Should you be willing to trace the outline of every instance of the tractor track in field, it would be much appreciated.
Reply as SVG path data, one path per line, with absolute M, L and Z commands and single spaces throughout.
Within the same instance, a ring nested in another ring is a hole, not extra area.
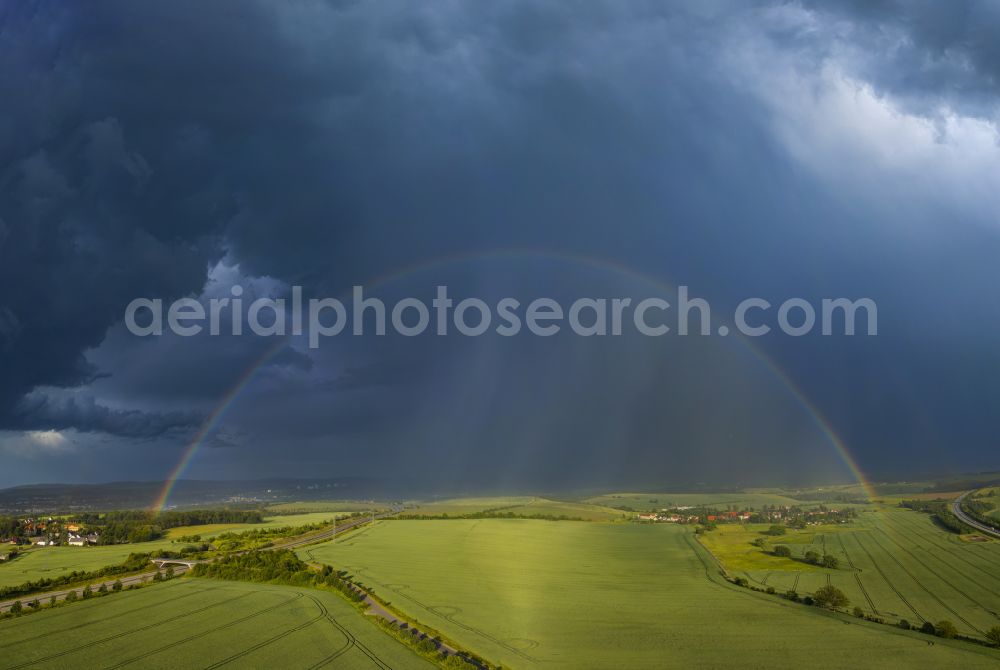
M 896 564 L 934 600 L 970 628 L 985 637 L 985 632 L 974 625 L 944 601 L 921 581 L 892 554 L 886 550 L 885 546 L 872 534 L 872 540 L 891 557 Z M 977 606 L 985 610 L 982 605 L 939 575 L 934 574 L 939 580 Z M 920 562 L 915 555 L 890 537 L 880 528 L 879 532 L 915 561 Z
M 296 596 L 285 600 L 242 617 L 227 622 L 215 627 L 206 629 L 157 648 L 144 651 L 142 655 L 130 658 L 108 667 L 104 670 L 114 670 L 144 659 L 151 655 L 162 652 L 206 636 L 215 632 L 229 628 L 282 607 L 303 597 L 302 592 L 297 592 Z
M 329 619 L 329 612 L 320 600 L 309 594 L 307 597 L 314 603 L 319 611 L 318 615 L 301 624 L 288 629 L 241 651 L 206 667 L 205 670 L 214 670 L 228 664 L 245 657 L 255 651 L 268 646 L 297 632 L 307 628 L 324 619 Z M 350 637 L 344 634 L 345 644 L 333 653 L 322 660 L 323 664 L 341 655 L 351 648 L 354 644 Z
M 67 627 L 61 630 L 59 634 L 64 634 L 68 632 L 80 629 L 95 624 L 102 623 L 141 611 L 146 609 L 162 607 L 164 605 L 175 601 L 213 591 L 221 590 L 221 587 L 192 591 L 178 596 L 139 607 L 108 617 L 101 619 L 90 619 L 85 622 Z M 17 644 L 26 643 L 45 638 L 51 637 L 51 633 L 43 633 L 33 637 L 18 639 Z M 69 610 L 49 616 L 48 620 L 59 618 L 69 615 L 78 615 L 79 612 L 75 610 Z
M 92 647 L 136 633 L 151 629 L 170 622 L 185 618 L 193 614 L 199 613 L 224 604 L 252 595 L 252 591 L 232 598 L 210 604 L 204 607 L 193 610 L 171 617 L 159 620 L 141 627 L 118 633 L 79 645 L 71 649 L 13 666 L 9 666 L 6 670 L 14 670 L 57 658 L 63 657 L 83 649 Z
M 900 600 L 920 621 L 925 622 L 927 621 L 906 598 L 890 580 L 872 556 L 868 549 L 864 546 L 856 535 L 852 535 L 856 543 L 868 557 L 872 565 L 892 591 L 895 593 Z
M 932 534 L 921 531 L 913 530 L 918 524 L 912 524 L 908 521 L 904 522 L 897 519 L 898 524 L 896 528 L 903 527 L 903 531 L 907 533 L 921 538 L 934 545 L 937 550 L 944 553 L 950 557 L 956 558 L 977 571 L 997 581 L 1000 581 L 1000 575 L 995 574 L 972 562 L 967 557 L 962 555 L 962 550 L 968 545 L 955 545 L 955 547 L 949 547 L 947 543 L 943 544 L 937 541 Z M 981 585 L 983 589 L 988 591 L 995 596 L 1000 597 L 1000 593 L 989 588 Z M 944 562 L 940 557 L 938 560 Z
M 801 572 L 796 572 L 794 580 L 792 585 L 791 590 L 797 592 L 799 581 L 801 576 Z
M 393 670 L 388 664 L 380 658 L 370 649 L 356 638 L 347 628 L 343 626 L 327 613 L 326 618 L 332 624 L 343 634 L 348 637 L 349 643 L 347 646 L 333 653 L 314 665 L 310 667 L 310 670 L 317 668 L 323 667 L 351 649 L 356 648 L 374 663 L 382 670 Z
M 950 569 L 954 569 L 949 562 L 935 553 L 931 553 L 931 548 L 938 552 L 946 551 L 938 546 L 932 547 L 921 547 L 928 553 L 926 554 Z M 976 605 L 996 616 L 1000 616 L 971 597 L 965 592 L 938 575 L 944 581 L 952 588 L 960 593 Z M 1000 597 L 999 593 L 988 587 L 977 582 L 976 586 L 995 596 Z M 950 557 L 957 558 L 964 561 L 964 558 L 958 555 L 958 552 L 945 552 Z M 886 523 L 886 525 L 891 527 L 895 530 L 900 530 L 900 526 L 906 526 L 902 523 L 897 526 L 892 524 Z M 889 539 L 902 548 L 901 544 L 882 531 Z M 972 579 L 960 572 L 954 571 L 968 579 Z M 910 551 L 904 548 L 903 550 L 916 558 Z M 908 529 L 902 528 L 902 532 L 906 533 Z M 976 566 L 970 564 L 972 568 Z M 919 535 L 917 532 L 913 535 Z M 987 574 L 991 574 L 985 571 Z
M 868 604 L 871 610 L 875 615 L 879 614 L 874 602 L 867 590 L 864 586 L 860 576 L 860 569 L 857 568 L 845 546 L 842 535 L 838 534 L 837 537 L 848 564 L 854 571 L 854 577 L 861 592 Z

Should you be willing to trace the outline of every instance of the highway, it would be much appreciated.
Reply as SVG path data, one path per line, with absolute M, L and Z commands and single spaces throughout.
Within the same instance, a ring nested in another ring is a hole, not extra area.
M 997 527 L 984 524 L 966 514 L 961 508 L 961 502 L 973 491 L 967 491 L 957 498 L 952 504 L 952 512 L 959 520 L 985 534 L 998 538 L 1000 538 L 1000 531 Z
M 393 508 L 392 510 L 376 515 L 355 518 L 348 522 L 325 531 L 286 543 L 270 547 L 265 550 L 292 549 L 306 545 L 331 539 L 338 534 L 374 520 L 397 514 L 403 508 Z M 0 613 L 7 611 L 14 602 L 20 601 L 24 607 L 36 599 L 41 603 L 48 603 L 54 595 L 57 600 L 63 600 L 71 592 L 75 592 L 80 598 L 87 584 L 61 590 L 32 594 L 0 602 Z M 175 575 L 181 575 L 188 571 L 189 566 L 202 561 L 187 561 L 178 558 L 175 564 L 174 559 L 154 558 L 153 561 L 162 561 L 173 568 Z M 124 587 L 153 580 L 157 570 L 143 573 L 131 575 L 119 578 Z M 103 583 L 110 591 L 118 577 L 88 584 L 95 593 Z M 236 552 L 240 554 L 247 552 Z

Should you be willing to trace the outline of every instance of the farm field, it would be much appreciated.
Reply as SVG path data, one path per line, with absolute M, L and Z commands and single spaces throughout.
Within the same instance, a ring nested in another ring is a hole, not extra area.
M 404 509 L 403 514 L 434 516 L 444 514 L 455 515 L 470 514 L 492 509 L 528 505 L 535 499 L 531 496 L 511 496 L 507 497 L 484 497 L 458 498 L 419 502 Z
M 185 536 L 200 535 L 204 540 L 226 532 L 241 532 L 249 530 L 256 530 L 285 527 L 294 527 L 319 523 L 332 523 L 334 519 L 350 513 L 344 510 L 339 513 L 332 511 L 323 511 L 307 513 L 281 515 L 265 517 L 263 523 L 212 524 L 177 527 L 166 532 L 168 539 L 174 539 Z M 142 544 L 133 546 L 146 546 Z
M 338 541 L 300 550 L 303 559 L 323 562 L 349 570 L 395 606 L 495 662 L 518 668 L 691 667 L 795 667 L 826 668 L 997 667 L 1000 654 L 974 645 L 937 639 L 929 646 L 927 636 L 840 616 L 730 585 L 719 577 L 713 559 L 693 538 L 690 528 L 671 525 L 554 522 L 526 520 L 487 519 L 430 521 L 382 521 L 366 531 Z
M 751 507 L 758 509 L 766 505 L 809 507 L 820 503 L 805 503 L 783 495 L 771 493 L 755 493 L 733 492 L 731 493 L 615 493 L 588 498 L 583 502 L 610 507 L 627 507 L 637 511 L 656 510 L 673 506 L 714 506 L 725 509 L 730 504 L 740 508 Z
M 0 622 L 0 657 L 4 668 L 99 668 L 256 667 L 307 668 L 320 665 L 351 670 L 395 668 L 435 668 L 376 627 L 337 595 L 318 590 L 184 578 L 159 585 Z
M 560 501 L 537 497 L 497 497 L 493 498 L 468 498 L 445 500 L 429 503 L 423 503 L 412 509 L 405 509 L 404 514 L 435 516 L 446 514 L 457 516 L 491 510 L 495 510 L 499 513 L 519 515 L 537 515 L 558 517 L 563 516 L 573 519 L 580 519 L 588 521 L 610 521 L 623 519 L 628 514 L 622 511 L 584 502 Z
M 281 515 L 300 514 L 322 512 L 335 512 L 340 513 L 363 512 L 375 509 L 376 510 L 387 509 L 391 507 L 390 502 L 377 501 L 327 500 L 309 501 L 279 503 L 268 506 L 265 511 L 272 514 Z
M 812 528 L 798 533 L 794 541 L 770 537 L 771 544 L 786 544 L 797 557 L 809 549 L 837 556 L 840 565 L 832 570 L 769 556 L 749 545 L 749 532 L 742 539 L 748 540 L 730 551 L 720 551 L 719 557 L 735 575 L 747 577 L 757 587 L 771 586 L 780 592 L 795 590 L 801 594 L 811 593 L 828 582 L 844 591 L 855 605 L 870 613 L 892 621 L 903 619 L 918 625 L 926 621 L 951 620 L 963 635 L 983 637 L 986 630 L 1000 624 L 1000 542 L 968 543 L 938 528 L 926 514 L 895 508 L 880 508 L 865 513 L 851 525 Z M 718 541 L 706 539 L 706 543 L 714 548 Z

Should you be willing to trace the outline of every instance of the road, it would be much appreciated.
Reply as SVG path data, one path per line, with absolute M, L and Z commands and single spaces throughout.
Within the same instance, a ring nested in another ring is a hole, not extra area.
M 984 524 L 966 514 L 961 508 L 961 502 L 973 491 L 967 491 L 957 498 L 952 504 L 952 512 L 961 521 L 983 533 L 995 537 L 1000 538 L 1000 530 L 996 527 Z
M 401 509 L 395 508 L 387 512 L 369 517 L 360 517 L 317 534 L 269 548 L 269 550 L 284 549 L 291 549 L 313 543 L 328 540 L 338 534 L 374 520 L 398 513 Z M 80 598 L 86 585 L 82 585 L 63 590 L 38 593 L 0 602 L 0 613 L 5 612 L 16 602 L 20 601 L 25 606 L 36 599 L 41 603 L 48 603 L 54 595 L 57 601 L 64 599 L 71 592 L 75 592 Z M 138 584 L 152 580 L 157 571 L 152 571 L 120 578 L 124 587 L 134 584 Z M 110 590 L 118 578 L 112 578 L 107 580 L 95 582 L 89 585 L 93 591 L 97 591 L 103 583 Z M 171 564 L 175 575 L 181 575 L 188 571 L 189 567 L 184 564 Z M 200 561 L 189 561 L 194 564 Z
M 52 591 L 24 596 L 11 600 L 0 602 L 0 612 L 6 612 L 14 602 L 20 601 L 26 609 L 28 604 L 36 599 L 43 604 L 47 604 L 54 596 L 57 601 L 62 600 L 71 592 L 75 592 L 81 598 L 87 585 L 80 586 L 58 591 Z M 120 580 L 122 584 L 126 588 L 130 585 L 151 581 L 157 572 L 152 571 L 109 580 L 96 582 L 89 585 L 95 593 L 104 584 L 111 591 L 115 582 Z M 182 565 L 173 566 L 175 575 L 181 575 L 189 569 Z

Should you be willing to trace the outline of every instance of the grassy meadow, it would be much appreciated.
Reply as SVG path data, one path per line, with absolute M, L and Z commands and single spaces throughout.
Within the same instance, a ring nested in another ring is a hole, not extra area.
M 5 668 L 175 668 L 182 667 L 305 668 L 325 666 L 353 670 L 396 668 L 435 668 L 376 627 L 338 595 L 318 590 L 186 578 L 0 622 L 0 664 Z
M 54 578 L 73 571 L 89 571 L 123 562 L 131 552 L 150 552 L 162 549 L 177 548 L 168 540 L 160 540 L 146 543 L 85 547 L 57 546 L 53 547 L 37 547 L 24 551 L 18 558 L 0 564 L 0 586 L 11 586 L 44 578 Z
M 313 513 L 266 517 L 263 524 L 216 524 L 173 528 L 168 531 L 165 539 L 142 543 L 101 546 L 74 547 L 68 546 L 22 548 L 22 555 L 12 561 L 0 563 L 0 586 L 9 586 L 43 578 L 54 578 L 73 571 L 88 571 L 120 563 L 132 552 L 154 553 L 161 550 L 175 550 L 184 545 L 175 543 L 178 537 L 199 535 L 206 540 L 225 532 L 240 532 L 248 530 L 298 526 L 319 523 L 332 523 L 337 514 L 333 512 L 315 512 Z
M 998 667 L 1000 652 L 849 618 L 734 586 L 718 577 L 714 560 L 694 539 L 690 528 L 666 524 L 566 523 L 527 520 L 485 519 L 432 521 L 382 521 L 366 531 L 299 551 L 304 559 L 324 562 L 349 570 L 395 606 L 494 661 L 514 668 L 705 667 L 792 667 L 829 668 Z

